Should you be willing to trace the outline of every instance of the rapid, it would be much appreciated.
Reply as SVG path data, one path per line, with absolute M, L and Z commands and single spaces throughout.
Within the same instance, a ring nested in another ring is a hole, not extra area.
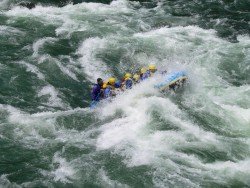
M 250 39 L 249 35 L 250 13 L 248 1 L 139 1 L 118 0 L 110 2 L 75 2 L 33 1 L 37 5 L 32 9 L 17 5 L 17 0 L 1 0 L 0 5 L 0 187 L 178 187 L 250 187 Z M 147 80 L 118 96 L 110 102 L 103 102 L 95 111 L 89 108 L 91 87 L 98 77 L 106 79 L 112 76 L 119 78 L 126 72 L 130 72 L 150 64 L 156 63 L 158 70 L 185 70 L 189 76 L 188 84 L 176 92 L 161 93 L 152 86 L 159 81 L 157 77 Z

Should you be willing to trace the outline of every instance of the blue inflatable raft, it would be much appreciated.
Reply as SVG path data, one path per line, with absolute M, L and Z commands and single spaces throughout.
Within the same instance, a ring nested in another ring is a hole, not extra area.
M 187 80 L 187 75 L 185 71 L 178 71 L 167 74 L 164 74 L 161 82 L 153 86 L 156 88 L 160 90 L 160 91 L 164 91 L 170 89 L 175 89 L 177 85 L 178 86 L 179 86 Z M 92 109 L 95 109 L 99 103 L 101 101 L 92 101 L 90 105 L 91 110 Z
M 154 87 L 160 89 L 158 90 L 162 91 L 173 88 L 177 85 L 181 84 L 182 83 L 187 80 L 187 76 L 185 71 L 175 71 L 177 72 L 173 72 L 169 74 L 165 75 L 163 81 L 158 84 L 154 85 Z

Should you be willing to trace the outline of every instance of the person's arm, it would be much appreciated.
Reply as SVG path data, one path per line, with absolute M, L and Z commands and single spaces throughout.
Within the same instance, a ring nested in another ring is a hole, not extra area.
M 91 97 L 92 100 L 96 100 L 97 92 L 97 86 L 96 85 L 92 88 Z

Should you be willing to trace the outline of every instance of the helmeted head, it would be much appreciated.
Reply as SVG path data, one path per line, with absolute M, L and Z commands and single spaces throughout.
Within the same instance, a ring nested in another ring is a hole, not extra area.
M 121 82 L 120 81 L 116 81 L 114 86 L 116 87 L 114 88 L 120 88 L 121 86 Z
M 103 85 L 103 80 L 100 78 L 97 79 L 97 84 L 101 86 Z
M 124 77 L 125 79 L 132 78 L 132 74 L 130 73 L 126 73 Z
M 148 68 L 151 72 L 155 72 L 157 69 L 156 70 L 156 65 L 152 64 L 151 65 L 150 64 Z
M 141 68 L 140 73 L 142 74 L 146 73 L 147 69 L 146 71 L 146 68 Z
M 137 82 L 138 80 L 139 82 L 140 76 L 137 74 L 136 74 L 133 76 L 133 80 Z
M 108 82 L 110 85 L 114 85 L 116 80 L 114 77 L 110 77 L 112 78 L 109 78 Z

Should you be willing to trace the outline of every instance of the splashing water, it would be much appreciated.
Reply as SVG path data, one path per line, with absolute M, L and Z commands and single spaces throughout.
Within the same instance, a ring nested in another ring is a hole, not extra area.
M 236 12 L 213 14 L 212 10 L 222 9 L 222 5 L 214 3 L 207 15 L 202 15 L 193 4 L 179 1 L 174 2 L 131 2 L 124 0 L 117 0 L 108 4 L 85 2 L 58 7 L 54 2 L 47 4 L 41 1 L 33 9 L 17 6 L 15 1 L 0 1 L 0 162 L 0 187 L 246 187 L 250 186 L 250 109 L 250 39 L 245 27 L 247 10 L 240 9 L 239 2 L 235 1 Z M 151 63 L 156 64 L 158 69 L 171 71 L 184 70 L 188 73 L 189 83 L 176 93 L 163 94 L 153 87 L 162 77 L 155 77 L 135 86 L 132 90 L 126 91 L 109 102 L 104 102 L 95 110 L 89 110 L 90 99 L 89 95 L 90 89 L 98 76 L 106 80 L 109 76 L 122 77 L 124 73 L 133 71 Z M 240 25 L 234 25 L 230 35 L 225 28 L 239 19 L 236 14 L 242 18 Z M 233 4 L 222 4 L 229 10 L 233 10 Z M 200 2 L 197 6 L 205 6 L 208 2 Z M 207 24 L 203 27 L 204 19 Z M 217 24 L 213 25 L 217 18 Z

